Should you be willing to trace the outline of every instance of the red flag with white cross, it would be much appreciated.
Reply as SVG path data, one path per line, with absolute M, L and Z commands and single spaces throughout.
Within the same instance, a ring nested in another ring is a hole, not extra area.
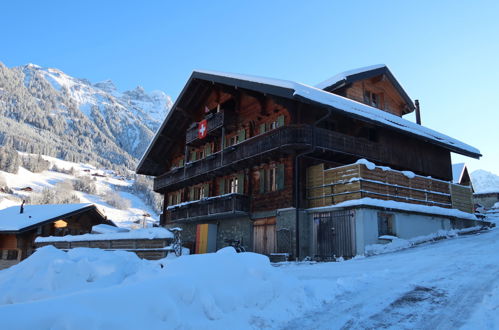
M 205 138 L 207 134 L 207 121 L 206 119 L 201 121 L 198 124 L 198 138 L 201 139 Z

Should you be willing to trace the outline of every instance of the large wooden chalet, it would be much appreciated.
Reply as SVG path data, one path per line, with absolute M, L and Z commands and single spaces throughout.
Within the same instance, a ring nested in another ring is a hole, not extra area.
M 420 125 L 419 110 L 385 65 L 377 65 L 340 74 L 314 87 L 289 81 L 244 75 L 197 71 L 193 73 L 139 164 L 137 173 L 154 176 L 154 190 L 164 195 L 164 211 L 161 217 L 161 225 L 183 227 L 183 240 L 198 252 L 212 251 L 227 245 L 226 239 L 240 240 L 245 249 L 267 254 L 286 254 L 294 257 L 317 256 L 321 257 L 362 254 L 365 245 L 375 243 L 383 233 L 401 237 L 453 226 L 457 218 L 444 210 L 455 208 L 471 212 L 471 194 L 466 187 L 452 185 L 451 151 L 478 159 L 481 155 L 477 149 Z M 438 219 L 438 225 L 412 232 L 402 221 L 404 214 Z M 418 124 L 401 118 L 417 109 Z M 397 202 L 390 207 L 372 202 L 375 200 Z M 408 203 L 420 207 L 415 209 L 402 207 Z M 344 204 L 356 200 L 365 202 Z

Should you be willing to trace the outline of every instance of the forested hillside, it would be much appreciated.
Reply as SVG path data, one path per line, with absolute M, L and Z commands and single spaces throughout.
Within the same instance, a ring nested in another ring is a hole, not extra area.
M 57 69 L 44 68 L 31 64 L 20 67 L 8 68 L 0 62 L 0 145 L 20 151 L 51 156 L 75 162 L 93 163 L 104 167 L 117 169 L 125 167 L 132 170 L 157 129 L 171 107 L 171 100 L 165 93 L 158 91 L 147 94 L 141 87 L 122 93 L 118 92 L 110 80 L 94 84 L 86 80 L 72 77 Z

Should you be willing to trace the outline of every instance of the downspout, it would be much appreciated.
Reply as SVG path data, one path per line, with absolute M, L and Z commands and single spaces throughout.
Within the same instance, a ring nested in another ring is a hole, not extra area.
M 295 206 L 295 239 L 296 243 L 295 250 L 295 259 L 298 260 L 299 256 L 299 219 L 300 195 L 299 164 L 299 159 L 302 157 L 315 151 L 316 147 L 316 128 L 319 123 L 331 116 L 331 110 L 329 107 L 327 110 L 327 114 L 322 117 L 313 124 L 312 137 L 312 146 L 310 150 L 302 152 L 296 155 L 295 160 Z

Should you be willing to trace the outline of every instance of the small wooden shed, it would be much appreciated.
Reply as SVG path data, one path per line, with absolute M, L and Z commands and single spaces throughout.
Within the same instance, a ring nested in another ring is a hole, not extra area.
M 0 269 L 8 267 L 24 259 L 33 253 L 35 238 L 41 236 L 62 236 L 70 234 L 81 234 L 90 233 L 93 226 L 99 224 L 107 224 L 115 226 L 113 222 L 106 219 L 93 204 L 86 203 L 84 204 L 25 205 L 24 207 L 15 206 L 0 210 Z

